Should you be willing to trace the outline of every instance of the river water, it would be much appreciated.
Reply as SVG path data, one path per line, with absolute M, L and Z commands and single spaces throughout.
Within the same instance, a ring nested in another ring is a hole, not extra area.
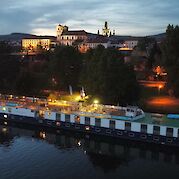
M 169 148 L 138 143 L 128 141 L 116 140 L 109 138 L 94 136 L 84 135 L 72 132 L 58 131 L 50 131 L 46 129 L 35 128 L 24 126 L 0 126 L 0 179 L 74 179 L 96 179 L 100 178 L 104 179 L 108 178 L 113 179 L 117 178 L 124 179 L 132 179 L 136 178 L 139 179 L 168 179 L 179 178 L 179 149 Z

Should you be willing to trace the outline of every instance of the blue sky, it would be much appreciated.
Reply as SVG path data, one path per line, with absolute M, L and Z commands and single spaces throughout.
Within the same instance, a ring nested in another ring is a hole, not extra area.
M 111 30 L 115 29 L 118 35 L 150 35 L 164 32 L 169 23 L 176 25 L 179 24 L 179 0 L 1 0 L 0 7 L 0 34 L 8 34 L 14 32 L 32 33 L 40 35 L 56 35 L 55 30 L 55 26 L 60 23 L 69 26 L 69 28 L 74 30 L 83 29 L 89 32 L 97 33 L 98 28 L 101 31 L 105 21 L 108 21 Z

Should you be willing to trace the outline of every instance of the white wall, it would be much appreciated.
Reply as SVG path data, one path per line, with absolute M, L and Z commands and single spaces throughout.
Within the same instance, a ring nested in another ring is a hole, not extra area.
M 124 121 L 116 120 L 116 129 L 124 130 L 125 128 L 125 122 Z
M 137 132 L 141 132 L 141 124 L 139 123 L 132 122 L 131 125 L 131 131 Z
M 166 136 L 166 126 L 160 126 L 160 135 L 162 136 Z
M 101 119 L 101 127 L 104 127 L 109 128 L 109 119 Z
M 153 125 L 149 124 L 147 126 L 147 133 L 149 134 L 153 134 Z

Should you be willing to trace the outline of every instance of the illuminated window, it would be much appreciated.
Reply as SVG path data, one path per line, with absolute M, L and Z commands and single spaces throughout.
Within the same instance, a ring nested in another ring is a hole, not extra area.
M 1 109 L 4 111 L 6 111 L 6 108 L 4 107 Z
M 75 116 L 75 123 L 80 123 L 80 117 L 79 116 Z

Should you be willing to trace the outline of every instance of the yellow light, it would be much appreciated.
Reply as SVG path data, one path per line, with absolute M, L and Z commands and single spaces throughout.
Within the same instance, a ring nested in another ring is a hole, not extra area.
M 78 96 L 74 99 L 77 101 L 78 101 L 82 98 L 79 96 Z
M 7 128 L 3 127 L 2 130 L 2 132 L 5 132 L 3 133 L 7 132 Z
M 98 104 L 99 102 L 96 98 L 93 102 L 94 104 Z
M 6 111 L 6 108 L 4 107 L 1 109 L 4 111 Z

